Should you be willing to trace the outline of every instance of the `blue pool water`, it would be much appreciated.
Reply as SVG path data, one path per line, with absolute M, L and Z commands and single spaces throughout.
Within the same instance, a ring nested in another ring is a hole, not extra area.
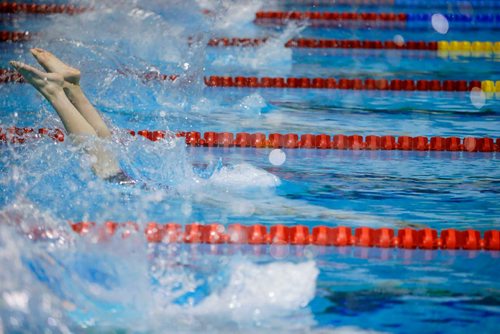
M 120 235 L 103 242 L 96 234 L 84 239 L 72 233 L 67 221 L 136 221 L 143 227 L 147 222 L 277 224 L 389 227 L 420 227 L 488 230 L 500 227 L 498 153 L 305 150 L 285 150 L 286 162 L 273 165 L 269 149 L 256 149 L 186 147 L 182 139 L 155 142 L 128 136 L 126 129 L 154 129 L 207 131 L 401 135 L 499 137 L 500 101 L 492 94 L 473 96 L 468 92 L 401 92 L 208 88 L 203 85 L 203 76 L 219 75 L 476 80 L 500 80 L 498 57 L 444 56 L 431 52 L 356 50 L 314 50 L 286 49 L 282 45 L 291 38 L 442 40 L 497 40 L 498 31 L 489 28 L 470 30 L 452 25 L 446 34 L 439 34 L 430 27 L 415 29 L 329 29 L 295 25 L 277 28 L 254 25 L 252 21 L 257 9 L 306 10 L 305 6 L 276 1 L 150 1 L 138 2 L 80 2 L 96 6 L 94 11 L 78 16 L 41 16 L 0 17 L 0 30 L 29 30 L 38 34 L 33 41 L 22 43 L 0 43 L 0 68 L 7 68 L 11 58 L 33 64 L 29 47 L 44 47 L 82 71 L 82 87 L 114 130 L 113 140 L 104 144 L 119 158 L 122 168 L 139 182 L 138 186 L 126 187 L 102 181 L 90 171 L 91 159 L 68 140 L 58 144 L 47 138 L 22 145 L 0 145 L 0 332 L 192 332 L 433 333 L 495 333 L 500 317 L 499 251 L 436 251 L 343 247 L 264 246 L 147 244 L 141 233 L 122 240 Z M 48 103 L 28 85 L 1 84 L 0 127 L 18 126 L 64 128 Z M 463 13 L 463 5 L 442 6 L 440 1 L 433 6 L 318 6 L 312 10 Z M 257 48 L 207 48 L 209 37 L 242 37 L 273 36 L 270 44 Z M 181 75 L 175 82 L 147 82 L 137 75 L 122 75 L 117 72 L 134 73 L 150 71 Z M 37 226 L 53 230 L 45 241 L 32 241 L 28 232 Z M 475 15 L 493 12 L 490 7 L 471 4 Z

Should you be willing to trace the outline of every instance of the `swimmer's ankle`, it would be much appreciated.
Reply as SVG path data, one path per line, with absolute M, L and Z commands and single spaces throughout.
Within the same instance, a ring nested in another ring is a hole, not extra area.
M 78 91 L 81 91 L 81 88 L 79 84 L 75 84 L 71 83 L 64 79 L 63 88 L 66 93 L 70 95 L 73 94 L 74 94 Z
M 20 62 L 14 61 L 9 62 L 25 79 L 28 82 L 33 86 L 48 99 L 56 97 L 60 93 L 64 94 L 63 87 L 64 81 L 63 77 L 59 74 L 55 73 L 47 73 L 39 70 L 33 67 Z
M 63 76 L 64 80 L 65 81 L 74 85 L 79 85 L 81 74 L 79 70 L 68 65 L 63 62 L 51 53 L 48 51 L 38 48 L 34 48 L 30 50 L 32 54 L 42 67 L 48 72 L 53 73 L 57 73 Z

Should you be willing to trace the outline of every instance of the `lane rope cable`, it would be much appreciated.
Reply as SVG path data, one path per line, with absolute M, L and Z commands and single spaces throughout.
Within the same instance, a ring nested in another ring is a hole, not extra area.
M 284 25 L 291 21 L 307 21 L 311 27 L 344 27 L 348 28 L 355 27 L 392 28 L 427 28 L 432 27 L 432 22 L 433 16 L 438 14 L 420 13 L 398 13 L 388 12 L 384 13 L 368 12 L 333 12 L 325 11 L 321 12 L 305 11 L 257 11 L 255 17 L 255 23 L 259 25 Z M 472 15 L 464 14 L 439 14 L 441 19 L 448 21 L 456 27 L 467 28 L 481 28 L 494 29 L 500 27 L 500 14 L 476 14 Z
M 288 40 L 283 46 L 290 48 L 325 49 L 348 49 L 401 50 L 415 50 L 426 51 L 472 53 L 480 56 L 489 55 L 487 56 L 500 55 L 500 42 L 484 41 L 459 41 L 455 40 L 449 41 L 444 40 L 438 41 L 401 41 L 401 42 L 390 40 L 383 41 L 379 40 L 354 40 L 300 38 Z M 221 37 L 209 39 L 207 45 L 211 47 L 256 47 L 265 44 L 270 38 L 231 38 Z M 23 42 L 31 40 L 35 34 L 28 31 L 8 31 L 2 30 L 0 33 L 0 42 Z
M 230 132 L 215 132 L 211 131 L 202 133 L 196 131 L 180 132 L 171 132 L 159 130 L 127 130 L 127 133 L 134 137 L 138 136 L 146 138 L 151 141 L 157 141 L 177 137 L 183 137 L 188 146 L 217 147 L 292 149 L 322 149 L 345 150 L 392 150 L 415 151 L 431 151 L 500 152 L 500 138 L 480 137 L 448 137 L 434 136 L 430 137 L 422 136 L 413 137 L 409 136 L 371 135 L 366 136 L 337 134 L 333 135 L 325 134 L 270 133 L 271 134 L 240 132 L 235 134 Z M 27 127 L 11 127 L 4 129 L 0 128 L 0 143 L 20 144 L 39 139 L 47 136 L 61 143 L 66 139 L 62 130 L 45 128 L 35 129 Z
M 311 5 L 320 6 L 352 6 L 359 7 L 357 6 L 372 7 L 376 6 L 405 7 L 431 7 L 441 6 L 448 7 L 455 2 L 448 0 L 433 0 L 431 6 L 428 1 L 422 0 L 274 0 L 278 3 L 285 5 L 294 5 L 313 6 Z M 496 0 L 469 0 L 466 2 L 476 8 L 495 8 L 500 7 L 500 3 Z M 462 0 L 455 3 L 459 5 L 463 4 Z
M 146 223 L 144 231 L 147 241 L 151 243 L 175 243 L 238 244 L 261 245 L 267 244 L 280 245 L 309 245 L 343 247 L 348 246 L 390 248 L 417 249 L 435 250 L 440 249 L 486 250 L 495 251 L 500 251 L 500 230 L 488 230 L 483 233 L 473 229 L 459 230 L 450 228 L 444 229 L 439 233 L 436 229 L 428 228 L 419 229 L 407 228 L 394 229 L 384 227 L 380 228 L 360 227 L 354 228 L 343 226 L 317 226 L 310 228 L 303 225 L 288 225 L 278 224 L 268 227 L 261 224 L 248 225 L 236 224 L 231 224 L 226 227 L 218 223 L 210 224 L 193 223 L 185 225 L 184 231 L 181 224 L 173 223 L 160 224 L 155 222 Z M 85 235 L 97 229 L 102 236 L 111 236 L 122 230 L 125 238 L 130 231 L 139 232 L 139 224 L 131 222 L 123 223 L 107 222 L 99 226 L 92 222 L 77 222 L 70 224 L 73 231 L 81 235 Z
M 0 3 L 0 14 L 45 14 L 43 15 L 59 14 L 76 15 L 90 10 L 90 8 L 76 6 L 69 4 L 45 4 L 27 3 L 5 2 L 5 1 Z
M 425 80 L 395 79 L 389 80 L 385 79 L 337 78 L 322 78 L 318 77 L 314 78 L 300 77 L 269 77 L 219 76 L 213 75 L 204 77 L 204 82 L 207 87 L 238 88 L 275 88 L 284 89 L 288 88 L 297 89 L 332 89 L 355 90 L 398 91 L 434 91 L 465 92 L 474 89 L 481 90 L 486 93 L 491 93 L 500 92 L 500 81 L 484 80 L 483 81 L 475 80 L 468 81 L 464 80 Z M 118 73 L 125 75 L 137 75 L 141 80 L 148 81 L 174 81 L 178 79 L 179 75 L 168 75 L 155 72 L 146 72 L 138 74 L 127 71 L 119 70 Z M 4 69 L 0 69 L 0 83 L 24 83 L 25 81 L 21 75 L 15 70 Z

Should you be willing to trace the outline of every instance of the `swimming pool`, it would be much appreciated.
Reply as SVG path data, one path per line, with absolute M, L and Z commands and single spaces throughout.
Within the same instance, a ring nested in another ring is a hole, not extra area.
M 99 180 L 90 170 L 90 159 L 67 140 L 58 142 L 46 137 L 21 144 L 1 144 L 0 251 L 0 327 L 5 331 L 33 332 L 48 328 L 54 331 L 206 332 L 393 332 L 398 333 L 496 331 L 499 315 L 498 251 L 272 244 L 148 243 L 131 223 L 111 236 L 94 227 L 83 237 L 73 232 L 68 222 L 137 222 L 140 233 L 150 223 L 219 223 L 228 229 L 231 224 L 308 226 L 339 226 L 402 229 L 451 229 L 498 230 L 500 213 L 498 202 L 498 160 L 496 152 L 311 149 L 288 149 L 186 146 L 183 136 L 153 142 L 139 135 L 130 136 L 128 130 L 156 130 L 214 132 L 282 133 L 377 136 L 499 137 L 499 100 L 492 91 L 366 89 L 366 79 L 411 80 L 445 80 L 486 82 L 499 80 L 498 51 L 479 52 L 338 47 L 284 47 L 290 39 L 385 41 L 495 41 L 497 28 L 483 15 L 484 26 L 455 25 L 449 16 L 449 30 L 443 35 L 429 25 L 362 28 L 358 27 L 308 26 L 298 22 L 283 26 L 253 23 L 257 11 L 294 11 L 459 14 L 490 15 L 498 11 L 491 1 L 443 6 L 441 0 L 432 7 L 404 1 L 383 7 L 324 4 L 311 9 L 301 2 L 174 2 L 150 1 L 143 3 L 80 3 L 94 9 L 79 15 L 2 15 L 2 30 L 31 32 L 30 41 L 1 43 L 0 67 L 5 69 L 12 58 L 33 63 L 28 52 L 31 46 L 46 48 L 82 70 L 82 83 L 88 95 L 114 128 L 115 136 L 107 145 L 119 157 L 122 167 L 140 183 L 135 187 L 124 187 Z M 63 128 L 51 108 L 26 84 L 1 83 L 0 127 Z M 334 78 L 361 79 L 363 89 L 339 89 L 289 88 L 271 87 L 210 87 L 203 82 L 209 76 L 272 78 Z M 207 46 L 210 38 L 266 38 L 271 38 L 261 46 Z M 148 72 L 179 75 L 176 80 L 149 80 Z

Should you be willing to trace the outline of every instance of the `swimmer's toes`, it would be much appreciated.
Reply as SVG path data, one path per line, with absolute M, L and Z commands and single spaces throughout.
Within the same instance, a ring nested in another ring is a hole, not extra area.
M 31 79 L 39 78 L 43 78 L 45 73 L 29 65 L 16 61 L 11 61 L 10 63 L 18 72 L 22 74 L 24 78 L 28 80 Z
M 29 81 L 34 78 L 39 77 L 41 77 L 43 72 L 40 71 L 33 67 L 23 63 L 16 61 L 11 61 L 10 64 L 12 66 L 21 74 L 22 74 L 25 79 Z
M 25 64 L 22 63 L 17 61 L 10 61 L 9 64 L 15 68 L 17 69 L 15 70 L 17 70 L 25 65 Z
M 54 73 L 47 73 L 37 69 L 29 65 L 16 61 L 11 61 L 10 63 L 26 80 L 37 88 L 40 88 L 49 85 L 54 86 L 58 86 L 62 87 L 64 80 L 62 76 L 58 74 Z
M 81 75 L 79 70 L 72 67 L 66 64 L 59 59 L 48 51 L 38 48 L 34 48 L 30 50 L 32 54 L 42 67 L 48 72 L 57 73 L 61 74 L 64 78 L 64 80 L 69 82 L 73 84 L 79 84 L 80 77 Z
M 32 48 L 34 49 L 30 49 L 30 51 L 34 57 L 38 62 L 45 70 L 50 72 L 54 72 L 55 68 L 54 69 L 55 66 L 50 63 L 51 58 L 52 54 L 49 52 L 39 48 Z

